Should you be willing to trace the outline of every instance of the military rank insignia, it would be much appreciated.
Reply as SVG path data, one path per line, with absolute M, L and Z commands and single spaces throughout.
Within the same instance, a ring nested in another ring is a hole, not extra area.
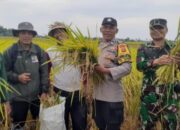
M 121 64 L 125 62 L 131 62 L 131 57 L 130 52 L 127 45 L 123 43 L 121 45 L 120 43 L 117 47 L 118 54 L 117 52 L 118 63 Z

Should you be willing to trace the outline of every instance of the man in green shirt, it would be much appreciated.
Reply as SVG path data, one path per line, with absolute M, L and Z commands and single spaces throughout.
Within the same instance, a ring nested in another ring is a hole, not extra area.
M 25 129 L 23 127 L 25 123 L 28 112 L 29 109 L 31 113 L 33 120 L 37 120 L 39 113 L 39 109 L 40 103 L 39 96 L 44 99 L 46 98 L 46 94 L 48 91 L 49 84 L 48 81 L 48 65 L 46 64 L 42 64 L 47 61 L 47 57 L 43 49 L 42 49 L 37 45 L 33 43 L 32 42 L 33 38 L 37 35 L 37 31 L 33 30 L 33 26 L 31 23 L 27 22 L 23 22 L 18 25 L 18 29 L 17 30 L 13 30 L 13 35 L 17 37 L 18 37 L 19 40 L 4 52 L 6 70 L 7 72 L 7 77 L 9 84 L 17 90 L 20 94 L 14 93 L 10 94 L 10 106 L 12 111 L 11 114 L 13 121 L 13 123 L 12 130 L 21 130 Z
M 168 31 L 167 25 L 167 21 L 164 19 L 156 18 L 158 19 L 152 19 L 150 22 L 150 35 L 152 39 L 152 41 L 144 44 L 138 49 L 137 56 L 137 69 L 142 72 L 143 72 L 143 82 L 142 91 L 141 102 L 140 115 L 142 123 L 142 125 L 141 129 L 144 130 L 153 130 L 156 125 L 157 121 L 160 121 L 164 130 L 176 130 L 178 125 L 177 115 L 178 111 L 178 105 L 177 94 L 171 84 L 157 85 L 153 83 L 156 78 L 156 72 L 158 68 L 164 65 L 168 65 L 173 63 L 173 57 L 169 56 L 169 54 L 174 45 L 173 45 L 166 41 L 165 37 Z

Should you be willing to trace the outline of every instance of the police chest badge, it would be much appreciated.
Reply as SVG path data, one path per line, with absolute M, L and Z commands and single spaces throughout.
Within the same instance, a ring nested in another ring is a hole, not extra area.
M 31 59 L 32 63 L 36 63 L 39 62 L 37 57 L 38 56 L 35 55 L 31 56 Z
M 117 57 L 118 59 L 118 63 L 121 64 L 125 62 L 131 62 L 131 57 L 130 52 L 127 45 L 124 43 L 120 44 L 117 46 L 118 53 Z

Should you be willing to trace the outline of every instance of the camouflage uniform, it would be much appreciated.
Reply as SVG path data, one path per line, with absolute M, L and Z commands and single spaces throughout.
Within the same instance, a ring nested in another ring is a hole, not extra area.
M 137 55 L 137 68 L 138 70 L 143 72 L 143 85 L 142 89 L 141 102 L 140 115 L 142 123 L 142 129 L 145 130 L 152 130 L 155 125 L 156 121 L 160 121 L 163 127 L 163 130 L 176 130 L 178 125 L 177 121 L 178 115 L 177 117 L 178 106 L 177 95 L 174 91 L 174 88 L 175 84 L 167 84 L 159 86 L 155 85 L 153 85 L 153 83 L 156 78 L 155 72 L 160 67 L 158 66 L 153 66 L 152 64 L 153 60 L 159 58 L 160 56 L 168 54 L 173 46 L 170 43 L 166 42 L 164 47 L 162 49 L 154 47 L 154 43 L 150 41 L 150 43 L 143 44 L 138 50 Z

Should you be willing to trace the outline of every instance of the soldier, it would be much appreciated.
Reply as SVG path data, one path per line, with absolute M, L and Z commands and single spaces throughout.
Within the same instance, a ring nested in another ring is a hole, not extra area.
M 114 18 L 110 17 L 107 17 L 103 19 L 101 28 L 100 29 L 101 32 L 103 37 L 101 42 L 100 43 L 99 47 L 101 51 L 98 61 L 100 63 L 95 68 L 98 73 L 102 73 L 105 77 L 105 81 L 101 84 L 95 86 L 94 93 L 94 105 L 95 103 L 94 112 L 94 117 L 96 124 L 99 129 L 100 130 L 120 130 L 120 127 L 123 121 L 124 108 L 123 103 L 123 91 L 121 82 L 121 78 L 125 77 L 127 75 L 131 72 L 131 67 L 130 54 L 128 48 L 126 44 L 122 43 L 115 39 L 115 36 L 118 32 L 117 26 L 117 22 Z
M 23 128 L 25 123 L 28 112 L 29 109 L 31 113 L 33 120 L 37 119 L 39 115 L 39 107 L 40 105 L 39 94 L 43 100 L 44 99 L 46 98 L 46 94 L 48 91 L 48 68 L 47 64 L 43 65 L 42 64 L 46 62 L 47 58 L 45 53 L 39 46 L 32 43 L 32 39 L 37 35 L 37 31 L 33 30 L 33 26 L 31 23 L 27 22 L 23 22 L 18 25 L 18 29 L 17 30 L 13 30 L 13 35 L 17 37 L 18 37 L 18 41 L 15 43 L 9 48 L 4 52 L 5 64 L 6 69 L 7 73 L 7 77 L 8 81 L 20 94 L 13 92 L 10 96 L 10 106 L 12 111 L 11 114 L 13 121 L 12 130 L 21 130 L 25 129 Z M 34 130 L 35 128 L 35 123 L 31 123 L 33 124 L 32 129 Z
M 59 94 L 61 96 L 66 98 L 65 107 L 65 122 L 67 130 L 69 130 L 69 114 L 70 114 L 72 121 L 72 126 L 73 130 L 84 130 L 86 129 L 87 121 L 87 107 L 85 102 L 85 98 L 83 97 L 81 101 L 80 92 L 80 70 L 79 70 L 73 66 L 69 65 L 66 65 L 63 70 L 59 70 L 59 71 L 55 73 L 54 78 L 54 91 Z M 53 37 L 62 42 L 64 40 L 68 38 L 67 33 L 67 26 L 65 26 L 65 24 L 58 22 L 56 22 L 50 26 L 50 30 L 48 34 L 49 36 Z M 62 60 L 61 60 L 60 56 L 61 52 L 59 52 L 56 50 L 54 50 L 54 47 L 52 47 L 47 50 L 50 58 L 51 60 L 52 68 L 54 69 L 58 67 L 61 63 Z
M 167 21 L 164 19 L 158 18 L 150 20 L 150 25 L 149 27 L 150 31 L 150 35 L 152 39 L 152 41 L 142 45 L 138 50 L 137 57 L 137 69 L 142 72 L 143 72 L 143 83 L 141 100 L 141 104 L 140 115 L 142 122 L 142 129 L 145 130 L 152 130 L 155 126 L 157 121 L 160 121 L 163 127 L 163 130 L 176 130 L 178 125 L 177 118 L 177 112 L 178 108 L 177 101 L 177 96 L 175 92 L 173 87 L 169 87 L 169 85 L 168 84 L 162 85 L 154 85 L 153 83 L 156 78 L 156 71 L 160 66 L 167 65 L 171 64 L 173 62 L 173 58 L 169 56 L 169 52 L 173 47 L 172 43 L 170 44 L 167 40 L 166 42 L 165 37 L 168 31 L 167 25 Z

